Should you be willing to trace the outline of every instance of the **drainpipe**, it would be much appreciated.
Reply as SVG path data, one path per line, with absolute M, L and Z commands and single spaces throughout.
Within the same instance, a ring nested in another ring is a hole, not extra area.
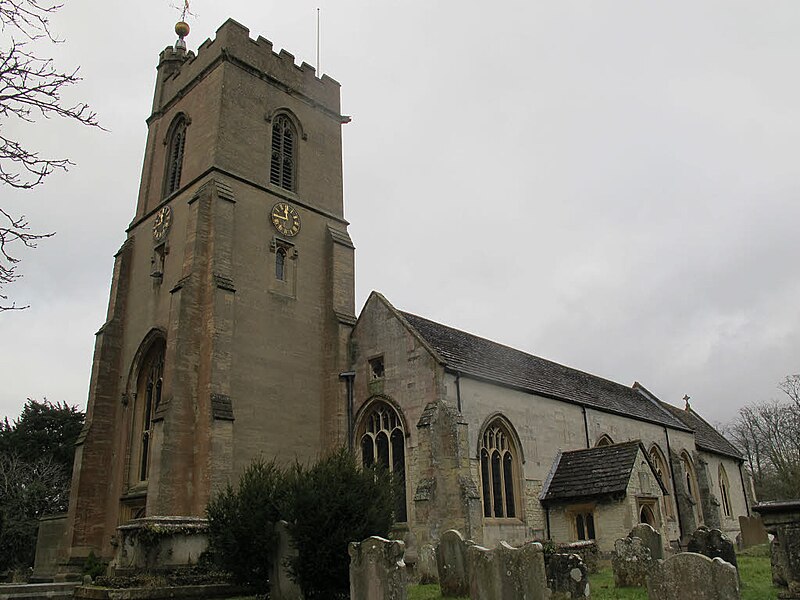
M 675 498 L 674 502 L 679 529 L 679 538 L 683 539 L 684 528 L 681 517 L 681 512 L 678 503 L 676 483 L 674 471 L 671 454 L 671 450 L 668 432 L 668 428 L 664 427 L 664 431 L 667 450 L 667 458 L 671 476 L 673 497 Z
M 588 421 L 586 407 L 582 406 L 583 417 L 585 430 L 586 448 L 591 448 L 590 440 L 589 438 Z
M 745 481 L 743 474 L 742 467 L 743 461 L 738 462 L 738 466 L 742 488 L 746 509 L 747 516 L 750 517 L 751 515 L 746 486 Z
M 353 384 L 355 376 L 355 371 L 341 372 L 339 375 L 340 380 L 344 380 L 346 384 L 347 403 L 346 408 L 348 447 L 349 451 L 353 452 L 353 429 L 354 425 L 353 420 Z
M 546 539 L 551 541 L 550 519 L 549 507 L 550 506 L 546 505 L 544 507 L 545 511 L 546 529 Z
M 456 379 L 455 384 L 456 382 L 457 402 L 457 408 L 459 413 L 462 413 L 462 401 L 461 397 L 460 378 L 460 371 L 456 371 Z

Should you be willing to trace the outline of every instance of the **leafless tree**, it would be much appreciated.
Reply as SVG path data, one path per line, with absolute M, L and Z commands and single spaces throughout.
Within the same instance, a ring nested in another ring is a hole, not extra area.
M 2 35 L 0 46 L 0 183 L 19 189 L 30 189 L 42 183 L 45 178 L 55 170 L 66 170 L 72 163 L 66 158 L 48 158 L 18 140 L 8 136 L 3 128 L 11 118 L 33 124 L 38 118 L 56 116 L 66 118 L 88 126 L 99 127 L 96 113 L 85 103 L 70 104 L 63 101 L 62 91 L 81 80 L 76 71 L 63 71 L 56 67 L 52 59 L 40 56 L 33 47 L 41 43 L 60 43 L 50 30 L 50 17 L 63 6 L 37 0 L 0 0 L 0 28 Z M 53 234 L 36 234 L 31 231 L 24 216 L 13 216 L 0 207 L 0 290 L 20 277 L 16 270 L 19 260 L 12 253 L 14 247 L 35 247 L 36 241 Z M 7 296 L 0 293 L 0 312 L 20 307 L 7 303 Z
M 736 443 L 744 453 L 758 493 L 762 500 L 794 498 L 800 497 L 800 375 L 792 375 L 786 377 L 777 387 L 787 395 L 785 399 L 756 403 L 743 407 L 731 427 L 730 432 Z

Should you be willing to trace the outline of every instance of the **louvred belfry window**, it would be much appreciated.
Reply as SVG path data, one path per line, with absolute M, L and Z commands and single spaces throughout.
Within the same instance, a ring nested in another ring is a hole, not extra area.
M 291 191 L 295 190 L 296 154 L 296 143 L 297 137 L 295 129 L 290 119 L 285 115 L 277 115 L 273 121 L 271 150 L 270 183 Z
M 168 196 L 177 190 L 180 186 L 181 175 L 185 144 L 186 132 L 186 120 L 182 115 L 173 123 L 171 133 L 169 137 L 167 152 L 167 165 L 165 178 L 164 197 Z
M 508 433 L 503 425 L 497 422 L 487 427 L 483 435 L 480 452 L 482 489 L 484 513 L 485 517 L 509 518 L 516 517 L 515 471 L 515 452 Z

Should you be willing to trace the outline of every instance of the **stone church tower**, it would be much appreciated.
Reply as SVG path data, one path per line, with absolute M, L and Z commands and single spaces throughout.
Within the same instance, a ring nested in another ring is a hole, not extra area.
M 348 342 L 354 321 L 354 250 L 343 214 L 341 126 L 349 120 L 341 115 L 339 84 L 305 63 L 297 67 L 290 53 L 275 54 L 268 39 L 250 40 L 247 29 L 230 19 L 194 53 L 186 51 L 183 39 L 160 54 L 138 199 L 125 241 L 115 257 L 107 319 L 97 334 L 89 393 L 87 423 L 78 443 L 67 526 L 69 560 L 77 564 L 92 550 L 110 559 L 112 538 L 118 525 L 134 517 L 158 515 L 202 515 L 211 493 L 258 456 L 306 460 L 347 438 L 346 393 L 338 374 L 348 369 Z

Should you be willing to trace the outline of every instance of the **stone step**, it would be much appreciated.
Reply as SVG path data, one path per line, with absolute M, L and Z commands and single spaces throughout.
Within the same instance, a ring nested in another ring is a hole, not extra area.
M 14 584 L 0 584 L 0 600 L 13 600 L 47 598 L 73 598 L 74 590 L 79 582 L 65 582 L 63 583 Z

